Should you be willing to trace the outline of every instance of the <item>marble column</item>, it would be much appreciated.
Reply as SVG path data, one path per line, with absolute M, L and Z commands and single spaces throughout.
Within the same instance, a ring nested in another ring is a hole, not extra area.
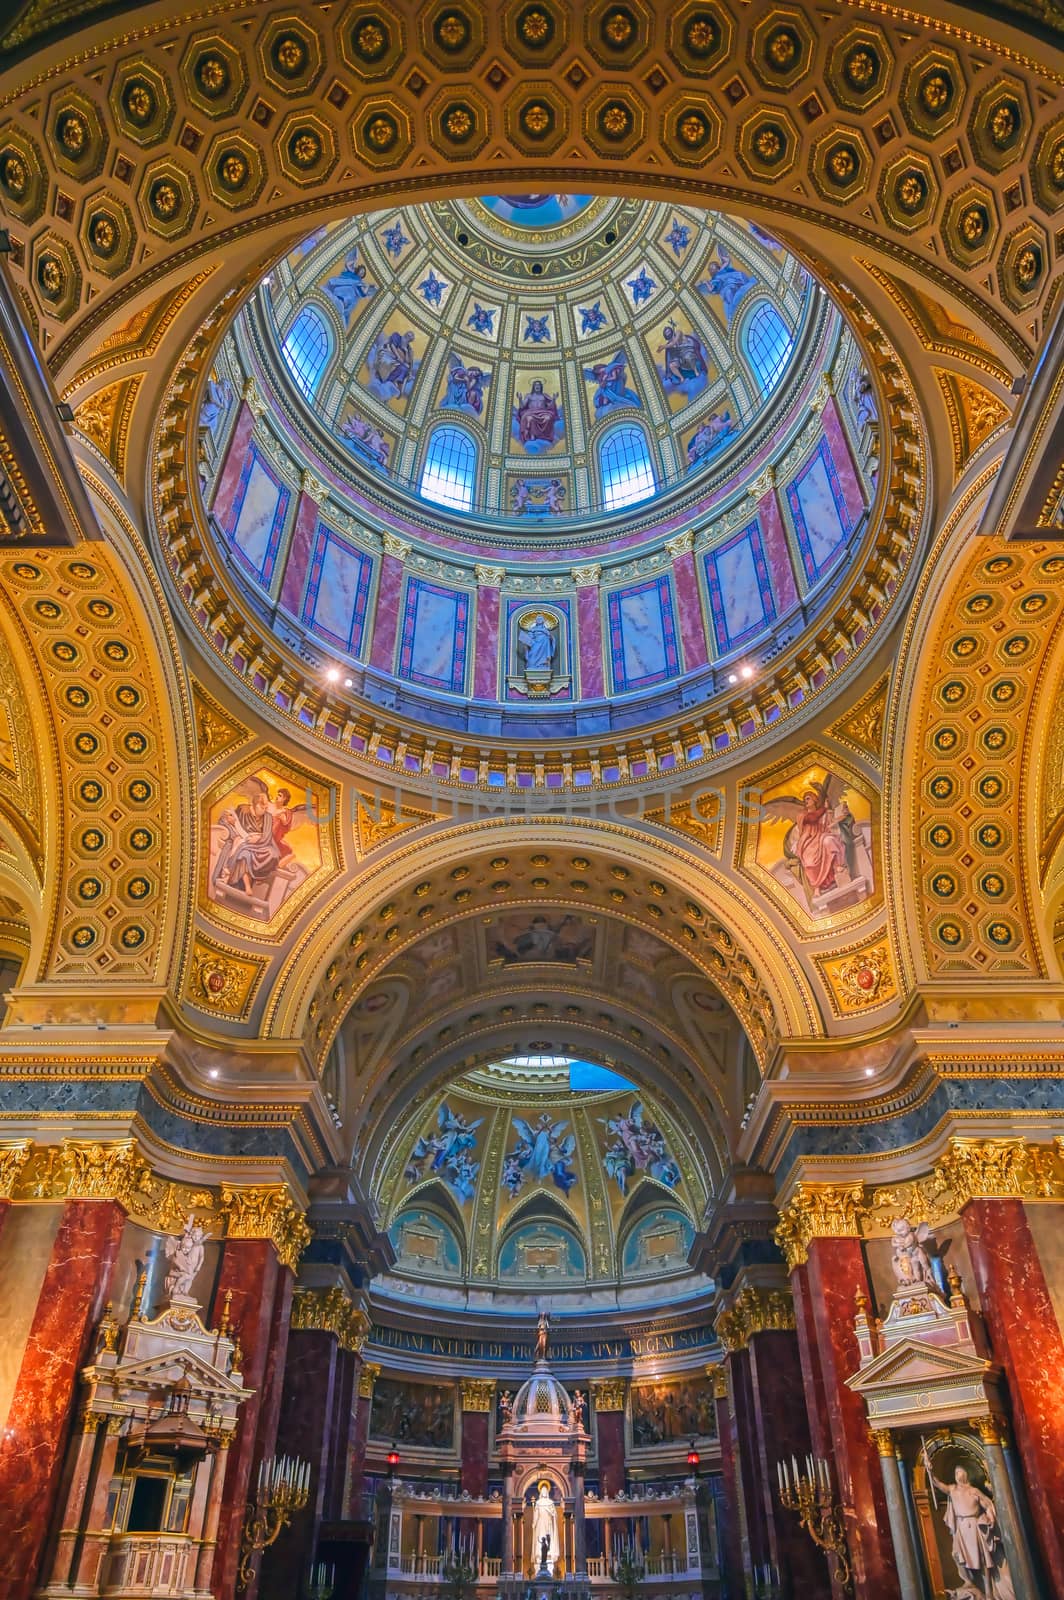
M 961 1212 L 980 1305 L 990 1337 L 993 1356 L 1003 1369 L 1011 1400 L 1016 1440 L 1031 1509 L 1033 1523 L 1047 1574 L 1056 1593 L 1064 1597 L 1064 1410 L 1064 1342 L 1022 1199 L 970 1199 Z
M 610 1379 L 592 1383 L 592 1390 L 597 1446 L 600 1494 L 606 1498 L 613 1498 L 626 1487 L 624 1421 L 626 1386 L 624 1379 Z
M 219 523 L 228 529 L 231 508 L 255 427 L 255 415 L 245 399 L 240 406 L 234 426 L 224 464 L 217 478 L 211 508 Z
M 352 1434 L 348 1454 L 348 1490 L 345 1517 L 350 1520 L 361 1520 L 365 1473 L 365 1464 L 374 1382 L 380 1371 L 378 1364 L 361 1361 L 356 1381 L 356 1393 Z
M 25 1600 L 34 1587 L 62 1469 L 79 1370 L 87 1358 L 92 1331 L 103 1312 L 126 1219 L 125 1210 L 115 1201 L 68 1200 L 64 1206 L 40 1292 L 0 1444 L 0 1592 L 9 1600 Z
M 577 587 L 576 606 L 580 698 L 587 700 L 601 698 L 605 692 L 602 647 L 602 634 L 599 583 L 601 569 L 598 565 L 573 569 L 573 580 Z
M 260 1594 L 264 1600 L 282 1600 L 299 1593 L 315 1559 L 318 1537 L 329 1497 L 334 1436 L 346 1423 L 339 1406 L 343 1389 L 343 1355 L 336 1332 L 321 1328 L 293 1330 L 289 1333 L 275 1451 L 308 1461 L 310 1465 L 310 1486 L 307 1506 L 296 1514 L 262 1563 Z
M 788 1330 L 765 1329 L 751 1334 L 748 1345 L 750 1390 L 753 1407 L 753 1436 L 749 1446 L 755 1454 L 756 1487 L 764 1505 L 763 1519 L 768 1562 L 780 1575 L 779 1593 L 787 1600 L 827 1600 L 832 1590 L 825 1558 L 800 1526 L 796 1515 L 781 1506 L 778 1490 L 777 1461 L 795 1456 L 802 1461 L 809 1451 L 811 1442 L 802 1386 L 802 1373 L 796 1333 Z
M 584 1463 L 574 1463 L 572 1476 L 573 1488 L 573 1516 L 575 1577 L 579 1580 L 587 1577 L 587 1554 L 584 1485 Z
M 82 1514 L 89 1486 L 102 1418 L 90 1412 L 80 1418 L 80 1429 L 72 1453 L 73 1458 L 68 1471 L 65 1493 L 57 1504 L 56 1520 L 59 1529 L 51 1562 L 49 1583 L 69 1586 L 73 1580 L 72 1565 L 79 1540 Z
M 280 1393 L 276 1343 L 280 1332 L 280 1312 L 286 1317 L 291 1297 L 292 1273 L 281 1267 L 274 1244 L 266 1239 L 228 1239 L 224 1244 L 212 1314 L 214 1326 L 222 1319 L 226 1293 L 231 1292 L 229 1315 L 242 1351 L 242 1376 L 251 1394 L 243 1406 L 236 1438 L 230 1449 L 219 1520 L 219 1544 L 212 1577 L 214 1600 L 234 1600 L 240 1557 L 246 1503 L 253 1490 L 253 1476 L 260 1460 L 273 1454 Z M 252 1597 L 257 1586 L 253 1583 L 245 1593 Z
M 474 698 L 495 701 L 500 697 L 500 674 L 499 649 L 501 614 L 501 599 L 500 586 L 505 575 L 503 569 L 477 565 L 476 570 L 477 584 L 474 661 Z M 505 686 L 502 687 L 502 699 L 506 694 Z
M 1026 1538 L 1003 1446 L 1003 1432 L 995 1418 L 974 1419 L 974 1425 L 981 1436 L 987 1460 L 991 1488 L 1016 1600 L 1038 1600 L 1039 1588 Z
M 869 1432 L 864 1399 L 848 1387 L 846 1380 L 859 1369 L 859 1354 L 854 1326 L 857 1291 L 873 1298 L 859 1238 L 851 1236 L 810 1238 L 808 1245 L 808 1272 L 804 1285 L 792 1274 L 792 1291 L 797 1307 L 804 1288 L 809 1303 L 796 1313 L 800 1319 L 811 1314 L 830 1443 L 829 1454 L 840 1499 L 853 1566 L 855 1600 L 898 1600 L 900 1593 L 881 1471 Z M 816 1405 L 815 1390 L 809 1416 L 812 1423 Z
M 396 642 L 399 628 L 405 557 L 409 552 L 409 546 L 393 536 L 385 536 L 383 553 L 380 560 L 374 615 L 373 632 L 369 655 L 370 665 L 383 672 L 390 673 L 394 671 Z
M 697 577 L 693 549 L 693 533 L 678 534 L 666 542 L 666 547 L 673 558 L 673 574 L 683 655 L 683 670 L 687 673 L 707 664 L 708 652 L 702 604 Z
M 740 1504 L 741 1488 L 739 1478 L 737 1454 L 738 1450 L 734 1412 L 728 1392 L 724 1366 L 707 1367 L 707 1373 L 714 1385 L 724 1493 L 724 1512 L 720 1556 L 722 1573 L 725 1579 L 726 1593 L 736 1599 L 744 1593 L 744 1572 L 742 1556 L 742 1534 L 743 1518 Z
M 513 1463 L 502 1461 L 503 1483 L 502 1493 L 501 1570 L 502 1574 L 512 1574 L 514 1570 L 515 1551 L 514 1543 Z
M 877 1430 L 874 1436 L 879 1456 L 889 1523 L 898 1575 L 901 1600 L 924 1600 L 924 1596 L 918 1557 L 913 1541 L 912 1529 L 905 1501 L 905 1493 L 895 1441 L 889 1430 Z
M 490 1380 L 464 1380 L 461 1384 L 461 1467 L 460 1488 L 475 1498 L 486 1497 L 488 1489 L 490 1412 L 494 1402 L 494 1382 Z M 463 1531 L 472 1532 L 471 1526 Z
M 727 1353 L 725 1364 L 733 1407 L 737 1490 L 743 1513 L 740 1528 L 742 1564 L 744 1572 L 761 1572 L 770 1561 L 770 1557 L 757 1459 L 756 1428 L 748 1351 L 744 1348 Z

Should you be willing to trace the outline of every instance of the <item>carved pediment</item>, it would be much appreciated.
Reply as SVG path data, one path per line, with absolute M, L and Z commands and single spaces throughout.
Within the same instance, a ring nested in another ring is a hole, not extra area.
M 216 1397 L 230 1397 L 241 1402 L 252 1392 L 189 1349 L 178 1349 L 135 1360 L 121 1361 L 114 1367 L 92 1366 L 86 1370 L 85 1377 L 90 1382 L 110 1384 L 116 1389 L 147 1391 L 172 1388 L 178 1381 L 185 1380 L 193 1395 L 208 1393 Z
M 916 1339 L 907 1339 L 899 1341 L 869 1362 L 846 1382 L 855 1392 L 864 1394 L 885 1389 L 919 1388 L 925 1390 L 939 1386 L 952 1386 L 959 1382 L 983 1382 L 995 1376 L 997 1370 L 989 1360 L 953 1349 L 938 1347 Z

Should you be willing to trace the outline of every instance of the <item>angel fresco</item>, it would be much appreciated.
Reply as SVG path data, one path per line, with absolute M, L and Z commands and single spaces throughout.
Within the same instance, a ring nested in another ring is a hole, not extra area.
M 360 302 L 376 293 L 376 285 L 366 282 L 367 267 L 358 260 L 357 250 L 349 253 L 340 272 L 325 282 L 324 289 L 344 318 L 345 323 L 350 321 L 351 313 Z
M 317 862 L 305 863 L 299 859 L 287 837 L 309 811 L 306 802 L 293 805 L 290 789 L 279 785 L 271 798 L 269 782 L 257 774 L 248 774 L 226 800 L 235 799 L 235 804 L 226 803 L 212 824 L 208 890 L 211 900 L 263 921 L 269 921 L 320 861 L 320 846 Z
M 668 1153 L 664 1137 L 647 1116 L 641 1101 L 635 1100 L 626 1114 L 601 1120 L 611 1140 L 604 1151 L 603 1164 L 607 1174 L 615 1180 L 622 1195 L 627 1195 L 630 1182 L 640 1173 L 645 1173 L 673 1189 L 680 1180 L 679 1166 Z
M 571 1165 L 576 1148 L 576 1135 L 567 1131 L 568 1123 L 555 1121 L 549 1112 L 542 1112 L 534 1123 L 519 1117 L 513 1117 L 513 1126 L 518 1136 L 514 1149 L 505 1156 L 500 1183 L 512 1198 L 516 1198 L 527 1178 L 540 1183 L 548 1178 L 567 1196 L 578 1179 Z
M 696 286 L 702 294 L 719 296 L 723 304 L 726 322 L 730 324 L 739 303 L 743 297 L 757 282 L 756 278 L 735 265 L 729 253 L 723 245 L 718 245 L 718 258 L 707 263 L 708 277 Z
M 480 1163 L 471 1159 L 477 1143 L 476 1134 L 484 1118 L 469 1122 L 463 1113 L 451 1109 L 445 1102 L 438 1107 L 436 1130 L 417 1139 L 408 1158 L 405 1174 L 408 1183 L 419 1182 L 430 1173 L 439 1176 L 463 1204 L 473 1197 Z
M 642 409 L 642 403 L 638 395 L 627 385 L 626 376 L 627 357 L 622 349 L 610 362 L 583 369 L 585 379 L 596 384 L 592 402 L 598 416 L 618 406 L 630 406 Z
M 708 364 L 702 340 L 693 330 L 684 331 L 677 325 L 670 322 L 662 330 L 663 343 L 658 347 L 662 359 L 658 369 L 664 386 L 687 387 L 692 394 L 703 385 L 708 377 Z
M 856 905 L 871 894 L 873 885 L 869 824 L 860 825 L 847 799 L 850 790 L 846 780 L 834 772 L 820 769 L 824 775 L 809 774 L 802 792 L 765 795 L 762 804 L 766 819 L 789 821 L 782 843 L 783 862 L 779 864 L 787 875 L 775 873 L 814 916 Z
M 366 359 L 368 378 L 367 386 L 374 395 L 387 402 L 407 395 L 412 387 L 418 364 L 413 354 L 414 330 L 386 332 L 382 330 L 375 339 Z
M 439 409 L 463 410 L 479 417 L 483 411 L 484 393 L 491 381 L 491 374 L 475 364 L 467 364 L 452 351 L 448 357 L 448 372 L 446 390 Z

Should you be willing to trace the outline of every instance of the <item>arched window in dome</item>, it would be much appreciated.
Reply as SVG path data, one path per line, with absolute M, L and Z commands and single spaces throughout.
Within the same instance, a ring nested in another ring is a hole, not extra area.
M 477 463 L 477 447 L 475 439 L 464 429 L 450 424 L 437 428 L 430 437 L 421 474 L 420 491 L 422 497 L 435 503 L 459 510 L 470 510 L 473 505 Z
M 300 311 L 286 334 L 282 348 L 286 363 L 298 386 L 308 398 L 313 396 L 330 358 L 333 348 L 333 338 L 327 323 L 319 311 L 309 306 Z
M 740 336 L 741 347 L 764 395 L 770 393 L 782 374 L 792 347 L 792 335 L 777 308 L 768 300 L 761 300 L 750 310 L 742 325 Z
M 657 484 L 646 436 L 639 426 L 625 424 L 611 429 L 602 436 L 598 449 L 603 504 L 606 510 L 634 504 L 652 495 Z

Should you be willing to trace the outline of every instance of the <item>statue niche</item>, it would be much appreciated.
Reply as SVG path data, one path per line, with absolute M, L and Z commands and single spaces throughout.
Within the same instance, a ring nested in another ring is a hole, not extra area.
M 571 675 L 567 672 L 569 649 L 567 613 L 560 607 L 537 606 L 528 608 L 514 608 L 511 612 L 507 685 L 510 698 L 568 698 L 571 693 Z

